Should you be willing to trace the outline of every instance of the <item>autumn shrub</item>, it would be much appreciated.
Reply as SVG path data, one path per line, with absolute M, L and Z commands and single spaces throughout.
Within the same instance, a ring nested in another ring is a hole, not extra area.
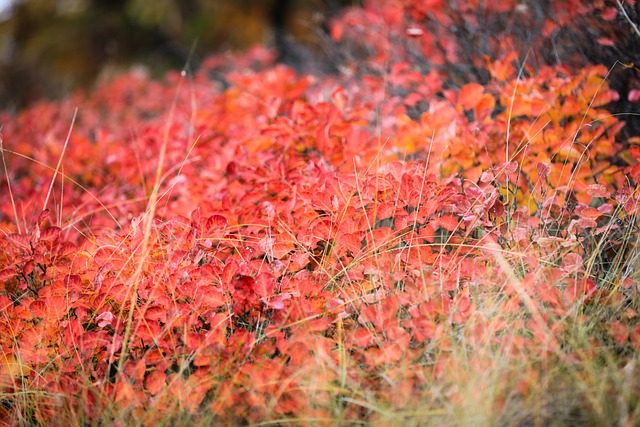
M 620 136 L 626 119 L 606 109 L 621 96 L 608 85 L 609 69 L 603 65 L 537 64 L 534 68 L 509 44 L 492 47 L 500 56 L 467 63 L 456 54 L 456 40 L 438 34 L 456 14 L 441 15 L 440 2 L 371 2 L 336 21 L 333 35 L 355 61 L 338 76 L 302 76 L 273 62 L 273 54 L 263 49 L 209 59 L 195 74 L 171 73 L 161 82 L 136 73 L 123 75 L 87 94 L 75 94 L 58 103 L 42 102 L 16 115 L 2 115 L 3 191 L 0 195 L 0 323 L 0 412 L 6 425 L 171 425 L 248 424 L 495 425 L 636 423 L 640 418 L 637 350 L 640 345 L 637 266 L 638 152 L 635 140 Z M 441 73 L 459 61 L 481 70 L 482 80 L 456 82 Z M 463 17 L 484 13 L 497 23 L 508 10 L 490 10 L 477 3 L 447 4 Z M 434 42 L 451 46 L 439 57 L 426 48 Z M 428 19 L 442 26 L 434 29 L 412 26 Z M 445 68 L 423 69 L 426 62 Z

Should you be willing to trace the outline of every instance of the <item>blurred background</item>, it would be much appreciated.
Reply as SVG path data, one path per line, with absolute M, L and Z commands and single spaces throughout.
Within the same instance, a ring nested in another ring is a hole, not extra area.
M 135 66 L 143 66 L 154 76 L 160 76 L 169 69 L 180 69 L 187 64 L 195 68 L 201 60 L 209 55 L 231 50 L 245 50 L 256 44 L 264 44 L 277 50 L 280 61 L 297 68 L 303 67 L 309 60 L 322 54 L 328 22 L 344 7 L 357 4 L 359 0 L 0 0 L 0 109 L 15 111 L 41 98 L 57 99 L 77 88 L 89 87 L 98 81 Z

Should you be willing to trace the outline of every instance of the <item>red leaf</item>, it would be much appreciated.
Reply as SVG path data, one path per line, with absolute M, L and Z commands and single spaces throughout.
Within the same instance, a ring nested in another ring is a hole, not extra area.
M 266 102 L 267 112 L 268 117 L 272 119 L 278 116 L 282 103 L 282 98 L 280 97 L 274 97 L 276 96 L 272 97 Z
M 111 325 L 114 318 L 114 316 L 110 311 L 106 311 L 97 316 L 95 320 L 98 326 L 98 327 L 103 328 Z
M 386 201 L 388 202 L 383 202 L 379 204 L 376 208 L 376 218 L 381 220 L 382 219 L 386 219 L 391 217 L 395 215 L 397 206 L 397 201 Z
M 56 257 L 61 258 L 67 257 L 77 252 L 77 248 L 74 244 L 67 242 L 65 242 L 58 246 L 56 253 Z
M 135 405 L 140 401 L 140 397 L 133 387 L 129 380 L 125 378 L 119 378 L 115 385 L 115 399 L 116 403 L 126 402 L 126 404 Z
M 143 381 L 146 369 L 147 357 L 145 359 L 141 359 L 134 363 L 130 361 L 125 364 L 124 371 L 130 379 L 134 379 L 138 381 Z
M 629 331 L 629 326 L 625 324 L 618 320 L 616 320 L 611 323 L 610 329 L 610 333 L 613 338 L 617 344 L 621 346 L 627 343 L 629 339 L 630 329 Z
M 46 302 L 48 313 L 49 318 L 53 320 L 59 320 L 63 318 L 67 313 L 69 308 L 67 300 L 64 296 L 54 296 L 47 298 Z
M 615 46 L 615 41 L 610 38 L 606 37 L 601 37 L 596 40 L 597 43 L 601 45 L 611 47 Z
M 611 196 L 609 192 L 604 185 L 598 184 L 592 184 L 590 185 L 589 185 L 586 191 L 590 196 L 595 197 L 607 198 Z
M 338 87 L 331 95 L 331 99 L 333 103 L 339 110 L 343 110 L 346 106 L 347 105 L 348 99 L 346 92 L 343 87 Z
M 640 146 L 636 145 L 631 145 L 628 150 L 632 157 L 636 158 L 634 159 L 640 160 Z
M 43 318 L 47 317 L 48 311 L 47 312 L 47 307 L 44 301 L 40 300 L 35 300 L 34 302 L 33 300 L 29 306 L 29 309 L 33 315 L 33 316 L 41 318 Z
M 291 299 L 291 294 L 287 293 L 283 293 L 285 294 L 280 294 L 268 299 L 266 298 L 262 298 L 262 302 L 269 308 L 276 310 L 280 310 L 284 308 L 284 301 Z
M 157 370 L 155 370 L 148 373 L 145 379 L 145 388 L 153 395 L 160 393 L 165 387 L 165 383 L 166 377 L 165 373 Z
M 50 227 L 41 231 L 39 241 L 51 242 L 55 241 L 58 237 L 61 231 L 62 230 L 58 227 Z
M 344 25 L 340 22 L 336 22 L 332 25 L 331 30 L 331 36 L 332 40 L 336 42 L 340 42 L 343 37 L 344 33 Z
M 599 210 L 595 208 L 591 207 L 587 207 L 583 209 L 579 212 L 579 216 L 584 217 L 590 219 L 595 220 L 602 216 L 602 212 Z
M 30 259 L 30 260 L 26 262 L 22 269 L 22 274 L 26 276 L 30 275 L 34 270 L 35 269 L 35 265 L 34 261 Z
M 368 329 L 364 328 L 358 328 L 349 334 L 348 340 L 356 346 L 362 349 L 364 349 L 371 344 L 374 336 L 373 332 Z
M 615 19 L 618 13 L 618 9 L 615 7 L 607 7 L 601 11 L 601 14 L 602 18 L 606 21 L 611 21 Z
M 204 308 L 216 309 L 226 305 L 227 301 L 224 295 L 220 289 L 216 287 L 212 286 L 207 286 L 199 288 L 198 295 L 198 299 Z
M 253 284 L 253 288 L 256 294 L 264 298 L 271 296 L 275 288 L 276 283 L 272 275 L 267 273 L 260 273 L 254 280 Z
M 145 311 L 144 316 L 145 319 L 151 321 L 158 321 L 163 323 L 167 323 L 167 312 L 165 308 L 158 306 L 153 306 L 155 307 L 150 307 Z
M 456 308 L 459 312 L 464 313 L 466 313 L 471 307 L 471 301 L 467 290 L 466 292 L 462 292 L 456 296 L 457 305 Z
M 16 273 L 16 272 L 15 268 L 11 267 L 4 269 L 0 271 L 0 281 L 5 281 L 15 277 Z
M 452 232 L 456 230 L 458 228 L 459 222 L 453 215 L 446 214 L 448 215 L 444 215 L 437 219 L 437 224 L 441 227 L 448 231 Z
M 551 171 L 551 167 L 549 163 L 543 162 L 539 162 L 536 167 L 537 169 L 538 174 L 541 179 L 546 179 L 549 175 Z
M 513 174 L 517 172 L 519 164 L 517 162 L 513 161 L 512 162 L 504 163 L 502 166 L 507 174 Z
M 29 239 L 25 236 L 20 234 L 8 234 L 6 237 L 7 240 L 15 246 L 20 248 L 21 249 L 26 250 L 30 249 Z
M 570 253 L 565 256 L 562 261 L 562 269 L 567 272 L 572 273 L 579 272 L 583 270 L 583 258 L 578 254 Z
M 228 177 L 235 177 L 237 174 L 237 166 L 236 162 L 232 161 L 227 164 L 225 171 L 225 172 Z
M 393 342 L 384 342 L 379 349 L 370 349 L 371 354 L 372 358 L 375 362 L 375 365 L 395 363 L 401 359 L 403 355 L 403 351 L 399 343 Z
M 219 237 L 223 236 L 228 223 L 227 219 L 221 215 L 213 215 L 207 219 L 205 224 L 204 237 Z
M 42 211 L 38 218 L 37 223 L 40 227 L 41 226 L 49 219 L 50 215 L 50 209 L 46 209 Z
M 122 304 L 128 301 L 130 288 L 121 283 L 114 285 L 109 288 L 106 294 L 110 298 L 119 303 Z
M 634 327 L 630 335 L 630 340 L 636 351 L 640 350 L 640 325 Z
M 371 243 L 377 245 L 378 247 L 389 242 L 390 240 L 394 239 L 395 235 L 394 231 L 388 227 L 380 227 L 371 231 L 371 235 L 367 236 L 371 239 Z
M 594 219 L 586 217 L 581 217 L 575 222 L 575 226 L 585 229 L 588 229 L 597 227 L 597 223 Z
M 419 236 L 425 239 L 427 242 L 432 243 L 435 241 L 435 233 L 434 226 L 429 223 L 430 224 L 427 224 L 419 230 Z
M 628 96 L 628 101 L 631 102 L 636 102 L 640 101 L 640 90 L 638 89 L 633 89 L 629 91 Z
M 412 107 L 416 106 L 416 104 L 424 99 L 424 96 L 414 92 L 412 92 L 405 97 L 404 101 L 405 105 Z
M 285 233 L 274 236 L 266 236 L 259 241 L 258 244 L 259 248 L 269 256 L 276 259 L 281 259 L 283 258 L 296 248 L 296 240 L 292 237 Z
M 70 275 L 66 277 L 65 278 L 65 286 L 66 286 L 68 290 L 75 292 L 81 292 L 83 289 L 82 281 L 79 275 Z
M 359 253 L 362 247 L 362 239 L 357 236 L 359 235 L 352 233 L 348 233 L 344 234 L 340 234 L 337 239 L 338 243 L 348 250 L 355 254 Z
M 495 179 L 495 175 L 494 175 L 493 171 L 488 170 L 483 172 L 480 178 L 480 182 L 485 183 L 491 182 L 491 181 Z
M 490 208 L 489 209 L 489 213 L 495 217 L 499 217 L 503 215 L 505 211 L 504 205 L 497 197 L 494 202 Z

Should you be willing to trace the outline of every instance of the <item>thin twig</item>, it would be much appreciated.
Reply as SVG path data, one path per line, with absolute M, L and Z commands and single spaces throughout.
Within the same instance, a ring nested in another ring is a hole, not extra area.
M 2 127 L 0 127 L 0 157 L 1 157 L 5 172 L 5 177 L 6 177 L 9 196 L 13 211 L 16 224 L 17 230 L 20 235 L 21 229 L 14 198 L 12 191 L 10 179 L 5 157 L 5 152 L 3 144 L 3 140 L 1 130 L 2 132 Z
M 46 209 L 53 187 L 56 178 L 62 163 L 63 158 L 70 139 L 71 135 L 76 119 L 78 111 L 77 107 L 74 112 L 74 113 L 67 137 L 66 138 L 62 151 L 58 160 L 58 163 L 54 172 L 54 174 L 51 180 L 50 186 L 42 209 Z
M 616 0 L 618 6 L 621 11 L 638 36 L 639 38 L 640 36 L 640 30 L 637 25 L 637 24 L 632 21 L 624 7 L 622 1 L 620 0 Z

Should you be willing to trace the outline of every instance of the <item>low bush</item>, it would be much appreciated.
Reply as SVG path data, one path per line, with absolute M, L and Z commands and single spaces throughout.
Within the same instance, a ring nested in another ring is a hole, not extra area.
M 42 102 L 16 115 L 2 114 L 3 191 L 0 195 L 0 413 L 6 425 L 201 425 L 219 424 L 524 425 L 632 425 L 640 422 L 638 282 L 636 248 L 640 151 L 637 138 L 624 129 L 636 116 L 617 112 L 621 94 L 608 85 L 611 75 L 636 66 L 527 61 L 542 55 L 555 34 L 577 19 L 619 23 L 622 31 L 632 31 L 635 3 L 544 2 L 544 10 L 523 2 L 494 10 L 480 2 L 407 2 L 374 2 L 350 10 L 333 23 L 333 47 L 341 53 L 338 75 L 301 75 L 273 62 L 274 53 L 258 47 L 244 54 L 212 57 L 196 73 L 171 73 L 157 82 L 136 71 L 60 102 Z M 519 50 L 525 33 L 509 31 L 536 11 L 542 31 L 529 56 Z M 477 32 L 490 38 L 475 45 L 464 44 Z M 627 105 L 638 101 L 637 89 L 625 93 Z M 479 16 L 491 23 L 483 34 Z

